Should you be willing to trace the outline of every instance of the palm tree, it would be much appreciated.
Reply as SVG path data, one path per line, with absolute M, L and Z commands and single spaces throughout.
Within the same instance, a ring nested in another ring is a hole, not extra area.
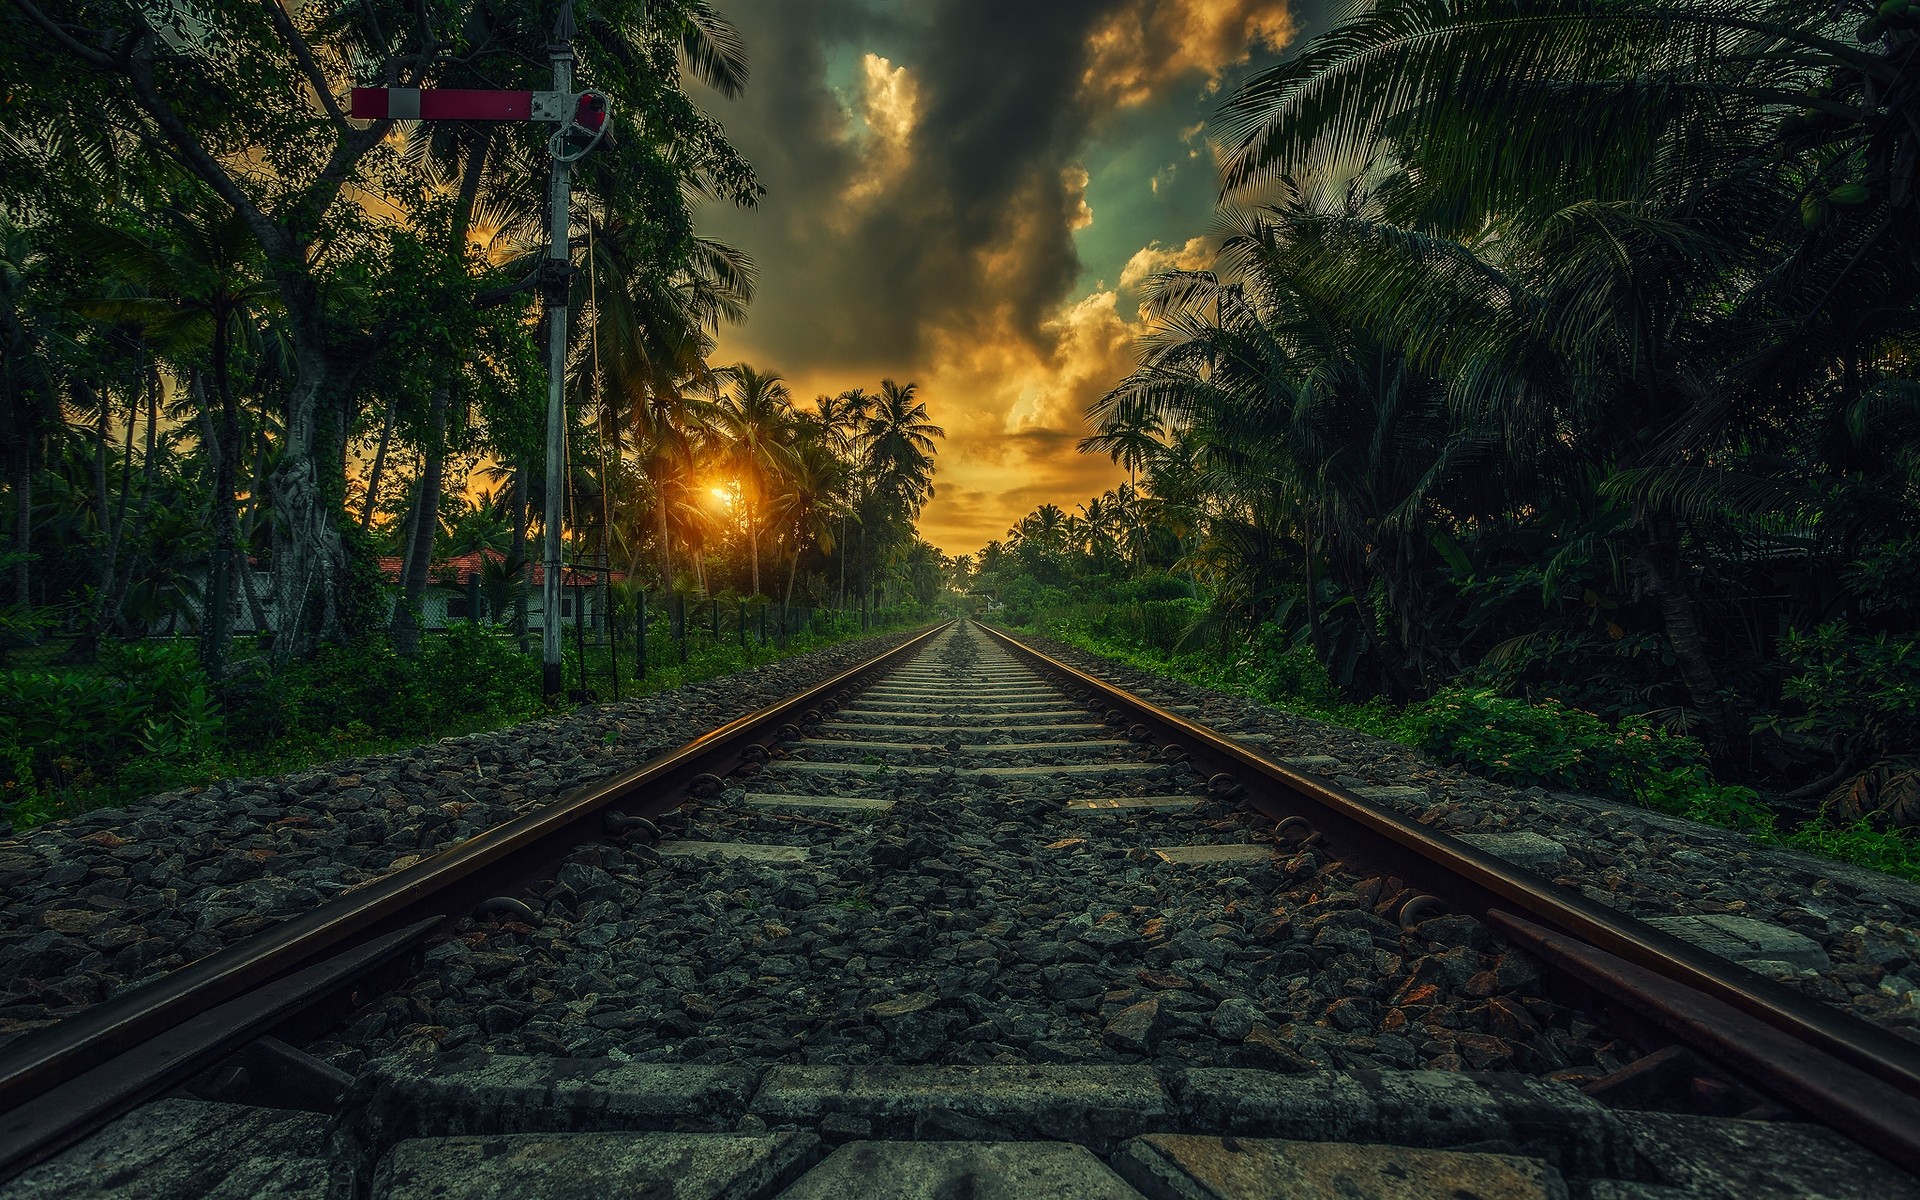
M 839 510 L 839 535 L 835 557 L 838 570 L 838 603 L 844 607 L 846 600 L 846 526 L 848 518 L 857 514 L 864 496 L 866 473 L 865 447 L 860 435 L 872 413 L 874 400 L 859 386 L 835 395 L 822 395 L 816 398 L 814 419 L 822 429 L 828 444 L 845 462 L 847 495 Z
M 44 258 L 32 232 L 0 215 L 0 415 L 7 452 L 7 479 L 14 507 L 10 553 L 15 604 L 23 616 L 31 605 L 30 573 L 33 520 L 33 465 L 36 449 L 48 428 L 60 423 L 58 388 L 50 343 L 56 336 L 51 313 L 46 310 L 35 283 Z
M 870 530 L 880 531 L 882 544 L 874 549 L 889 555 L 904 547 L 914 519 L 933 494 L 935 439 L 944 437 L 944 430 L 931 422 L 925 402 L 917 397 L 917 384 L 884 379 L 862 434 L 865 474 L 861 521 L 865 577 L 863 595 L 872 590 L 871 561 L 864 548 Z
M 843 520 L 846 506 L 843 500 L 850 466 L 821 435 L 801 436 L 793 445 L 793 453 L 779 494 L 769 509 L 771 518 L 785 523 L 791 529 L 789 571 L 783 597 L 785 606 L 791 607 L 794 587 L 802 554 L 809 540 L 823 551 L 833 551 L 837 545 L 834 533 L 836 520 Z
M 212 545 L 205 599 L 207 621 L 203 631 L 202 661 L 212 680 L 223 678 L 229 649 L 236 580 L 249 568 L 238 552 L 237 478 L 242 448 L 240 412 L 233 382 L 234 342 L 250 343 L 265 317 L 280 310 L 277 292 L 266 276 L 258 248 L 245 221 L 229 210 L 175 210 L 162 214 L 162 227 L 147 234 L 102 225 L 86 232 L 81 241 L 89 255 L 139 293 L 133 297 L 97 300 L 80 306 L 89 316 L 136 323 L 148 341 L 176 362 L 195 364 L 202 353 L 210 371 L 218 416 L 208 448 L 214 467 L 212 485 Z
M 779 375 L 760 372 L 743 361 L 713 372 L 720 395 L 712 413 L 713 429 L 722 441 L 721 461 L 739 487 L 751 568 L 751 589 L 754 595 L 762 594 L 760 573 L 760 531 L 763 506 L 793 468 L 794 454 L 788 439 L 795 420 L 789 390 Z
M 1920 257 L 1910 160 L 1920 148 L 1908 63 L 1920 36 L 1914 20 L 1896 12 L 1859 26 L 1850 8 L 1767 1 L 1735 12 L 1701 2 L 1475 1 L 1450 4 L 1389 3 L 1355 17 L 1249 83 L 1226 105 L 1227 187 L 1268 186 L 1340 154 L 1388 181 L 1370 210 L 1335 214 L 1306 240 L 1297 261 L 1342 325 L 1361 325 L 1448 386 L 1453 407 L 1515 442 L 1503 457 L 1525 466 L 1534 447 L 1559 467 L 1562 492 L 1587 473 L 1606 479 L 1593 504 L 1630 507 L 1632 542 L 1624 550 L 1638 593 L 1656 605 L 1682 682 L 1724 769 L 1743 770 L 1747 720 L 1742 690 L 1726 688 L 1728 664 L 1707 635 L 1697 589 L 1720 528 L 1750 539 L 1806 474 L 1794 461 L 1806 409 L 1879 386 L 1889 345 L 1910 330 Z M 1771 449 L 1784 452 L 1763 484 L 1730 464 Z

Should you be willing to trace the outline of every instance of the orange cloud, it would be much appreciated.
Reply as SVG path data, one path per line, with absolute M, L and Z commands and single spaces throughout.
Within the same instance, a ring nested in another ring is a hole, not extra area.
M 1131 256 L 1122 269 L 1119 279 L 1120 289 L 1136 292 L 1146 280 L 1156 273 L 1171 270 L 1202 270 L 1212 266 L 1213 250 L 1204 237 L 1197 236 L 1189 239 L 1179 248 L 1162 247 L 1158 241 L 1154 241 Z
M 1227 68 L 1247 62 L 1256 43 L 1277 49 L 1291 39 L 1295 28 L 1287 0 L 1127 0 L 1095 28 L 1088 41 L 1090 53 L 1081 78 L 1082 89 L 1117 107 L 1146 103 L 1179 81 L 1200 75 L 1209 91 L 1218 87 Z
M 934 345 L 924 391 L 937 418 L 948 421 L 950 436 L 941 453 L 937 495 L 919 520 L 923 534 L 948 553 L 974 550 L 1003 532 L 1040 502 L 1092 496 L 1124 479 L 1124 473 L 1103 457 L 1079 455 L 1075 446 L 1088 433 L 1083 410 L 1135 366 L 1137 328 L 1118 315 L 1116 292 L 1099 291 L 1062 306 L 1042 327 L 1042 344 L 984 330 L 943 334 Z

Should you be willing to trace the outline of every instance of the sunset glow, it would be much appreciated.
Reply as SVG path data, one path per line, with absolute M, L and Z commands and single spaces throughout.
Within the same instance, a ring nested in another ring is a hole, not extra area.
M 1076 453 L 1086 407 L 1136 365 L 1139 289 L 1151 271 L 1210 260 L 1193 230 L 1204 227 L 1217 197 L 1208 123 L 1225 89 L 1274 58 L 1298 29 L 1284 0 L 1198 0 L 1118 4 L 1094 18 L 1074 6 L 1043 6 L 1027 16 L 1021 39 L 998 37 L 990 6 L 939 4 L 877 21 L 843 10 L 764 0 L 737 0 L 726 9 L 751 44 L 784 48 L 755 60 L 755 83 L 735 102 L 713 98 L 714 110 L 759 172 L 771 202 L 754 212 L 712 205 L 701 211 L 701 229 L 752 253 L 761 273 L 751 320 L 722 330 L 715 360 L 775 363 L 802 399 L 887 375 L 918 380 L 933 420 L 947 429 L 932 500 L 918 522 L 924 536 L 948 553 L 973 552 L 1042 502 L 1068 507 L 1126 478 L 1107 458 Z

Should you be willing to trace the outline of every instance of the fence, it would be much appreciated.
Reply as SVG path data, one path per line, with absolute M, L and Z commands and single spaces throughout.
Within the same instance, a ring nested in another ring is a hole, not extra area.
M 895 626 L 915 615 L 904 609 L 866 610 L 793 605 L 757 598 L 622 591 L 602 586 L 606 602 L 595 606 L 577 595 L 571 611 L 585 616 L 563 625 L 564 673 L 573 700 L 617 699 L 665 671 L 678 678 L 691 661 L 720 654 L 741 659 L 763 649 L 785 650 L 818 640 Z

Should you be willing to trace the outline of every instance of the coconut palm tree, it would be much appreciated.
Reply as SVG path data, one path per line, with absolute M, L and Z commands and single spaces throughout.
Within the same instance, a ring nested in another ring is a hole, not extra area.
M 843 520 L 850 465 L 820 434 L 798 437 L 778 494 L 768 508 L 769 519 L 789 529 L 789 572 L 783 596 L 785 606 L 791 607 L 800 560 L 809 541 L 825 553 L 836 549 L 835 524 Z
M 861 434 L 864 471 L 860 518 L 862 545 L 863 595 L 872 592 L 872 553 L 890 555 L 906 546 L 913 520 L 932 495 L 936 439 L 944 437 L 944 430 L 931 422 L 925 402 L 917 396 L 917 383 L 902 384 L 884 378 Z M 868 547 L 869 533 L 878 533 L 879 546 Z
M 795 421 L 789 389 L 779 375 L 761 372 L 743 361 L 713 372 L 718 396 L 712 411 L 712 429 L 720 440 L 720 461 L 738 486 L 751 567 L 751 589 L 754 595 L 762 594 L 760 571 L 760 537 L 765 504 L 779 489 L 794 464 L 790 435 Z
M 81 234 L 84 251 L 136 295 L 83 302 L 80 310 L 95 318 L 133 323 L 159 352 L 194 371 L 204 361 L 211 381 L 216 419 L 207 431 L 212 435 L 206 448 L 213 465 L 211 510 L 213 538 L 205 598 L 207 620 L 203 629 L 202 661 L 211 679 L 223 678 L 230 644 L 236 581 L 248 567 L 238 552 L 237 480 L 242 447 L 240 408 L 234 384 L 234 348 L 253 344 L 262 323 L 281 308 L 277 290 L 267 278 L 257 245 L 245 221 L 230 211 L 207 208 L 163 211 L 156 228 L 138 231 L 114 226 L 95 226 Z

